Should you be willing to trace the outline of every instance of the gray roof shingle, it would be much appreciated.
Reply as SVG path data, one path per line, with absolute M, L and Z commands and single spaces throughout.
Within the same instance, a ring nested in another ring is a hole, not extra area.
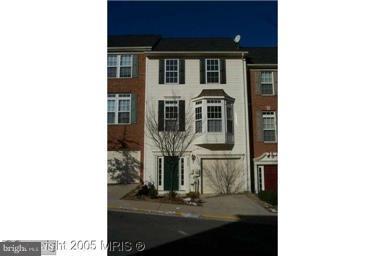
M 277 64 L 278 59 L 278 55 L 277 47 L 243 47 L 242 50 L 248 51 L 247 60 L 248 64 Z
M 115 36 L 108 36 L 108 47 L 140 47 L 144 46 L 152 47 L 160 40 L 161 36 L 157 35 L 117 35 Z
M 239 51 L 238 45 L 234 42 L 232 38 L 228 38 L 222 37 L 224 38 L 162 38 L 157 45 L 152 49 L 155 51 Z

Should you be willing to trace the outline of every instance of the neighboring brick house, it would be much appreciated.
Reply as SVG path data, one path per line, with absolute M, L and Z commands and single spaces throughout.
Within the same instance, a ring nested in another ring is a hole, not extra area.
M 197 191 L 205 194 L 216 193 L 215 189 L 208 178 L 209 173 L 213 170 L 215 164 L 220 163 L 236 166 L 240 171 L 236 183 L 239 187 L 239 191 L 249 191 L 251 182 L 250 177 L 248 114 L 245 51 L 241 50 L 232 38 L 162 38 L 152 51 L 147 53 L 146 88 L 146 113 L 154 112 L 159 124 L 158 129 L 162 131 L 176 122 L 179 128 L 184 130 L 186 112 L 192 112 L 194 131 L 199 135 L 189 148 L 182 158 L 178 159 L 178 170 L 176 183 L 171 185 L 170 157 L 164 157 L 149 136 L 145 136 L 145 155 L 144 159 L 145 165 L 144 180 L 153 182 L 161 193 L 169 191 L 172 185 L 178 193 L 186 193 L 192 191 Z
M 145 51 L 150 51 L 158 41 L 160 37 L 153 35 L 141 36 L 130 35 L 128 36 L 112 36 L 108 37 L 108 136 L 108 183 L 127 183 L 138 182 L 143 179 L 144 145 L 144 113 L 146 62 Z
M 277 192 L 277 134 L 277 100 L 278 90 L 277 60 L 277 47 L 256 47 L 254 48 L 242 48 L 248 51 L 247 61 L 249 102 L 250 130 L 250 145 L 252 164 L 252 170 L 251 174 L 252 184 L 252 191 L 257 193 L 261 191 L 272 191 Z

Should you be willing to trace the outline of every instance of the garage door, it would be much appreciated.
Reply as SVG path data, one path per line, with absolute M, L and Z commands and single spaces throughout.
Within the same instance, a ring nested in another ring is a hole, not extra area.
M 243 177 L 244 169 L 241 159 L 202 159 L 202 175 L 201 194 L 217 194 L 226 189 L 224 180 L 229 177 L 233 176 L 231 184 L 231 191 L 234 193 L 243 191 L 244 187 Z

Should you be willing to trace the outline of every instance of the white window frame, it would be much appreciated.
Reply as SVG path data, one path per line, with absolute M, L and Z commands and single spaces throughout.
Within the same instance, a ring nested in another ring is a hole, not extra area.
M 220 84 L 221 78 L 221 72 L 220 59 L 205 59 L 205 79 L 206 84 Z M 208 82 L 208 72 L 217 72 L 215 71 L 208 71 L 208 60 L 217 60 L 218 62 L 218 82 Z
M 202 133 L 203 131 L 203 112 L 204 114 L 202 103 L 201 105 L 201 100 L 199 104 L 196 102 L 195 105 L 195 133 Z M 197 132 L 197 121 L 200 121 L 201 123 L 201 131 Z M 200 119 L 197 119 L 196 116 L 197 111 L 196 111 L 199 107 L 200 109 Z
M 257 182 L 258 188 L 257 186 L 258 192 L 264 191 L 265 189 L 265 185 L 264 170 L 264 166 L 258 166 L 257 169 L 257 176 L 258 184 Z
M 230 101 L 226 101 L 225 106 L 225 120 L 226 128 L 226 132 L 232 134 L 234 134 L 234 103 Z M 228 121 L 232 121 L 232 132 L 230 133 L 228 130 Z M 232 118 L 228 118 L 228 108 L 230 105 L 231 117 Z
M 108 125 L 112 125 L 117 124 L 122 125 L 131 124 L 132 120 L 132 98 L 131 94 L 116 94 L 110 93 L 112 94 L 108 94 L 108 100 L 114 100 L 114 114 L 115 112 L 114 118 L 114 122 L 112 123 L 108 123 Z M 119 123 L 118 120 L 119 112 L 129 112 L 129 122 L 127 123 Z M 129 100 L 129 111 L 119 111 L 119 101 L 122 100 Z M 113 113 L 110 111 L 108 111 L 108 113 Z
M 226 128 L 226 124 L 225 126 L 226 119 L 224 105 L 224 100 L 222 99 L 206 99 L 206 110 L 205 112 L 207 120 L 207 124 L 206 131 L 209 133 L 222 133 Z M 221 118 L 208 118 L 208 107 L 216 107 L 214 106 L 219 106 L 221 109 Z M 221 120 L 221 131 L 209 131 L 208 129 L 209 125 L 208 124 L 210 120 Z M 208 102 L 210 101 L 215 101 L 213 102 Z
M 179 84 L 180 79 L 179 75 L 180 77 L 180 64 L 179 66 L 180 62 L 179 59 L 166 59 L 164 61 L 164 84 Z M 167 72 L 176 72 L 177 74 L 177 81 L 175 82 L 167 82 Z M 176 60 L 177 64 L 176 63 L 177 70 L 175 71 L 167 71 L 167 61 L 174 61 Z
M 117 65 L 115 66 L 107 66 L 107 68 L 112 67 L 116 67 L 116 77 L 108 77 L 108 79 L 117 78 L 121 78 L 125 79 L 126 78 L 132 78 L 133 76 L 133 65 L 134 67 L 133 58 L 133 54 L 125 53 L 121 53 L 117 54 L 113 53 L 109 53 L 108 56 L 112 56 L 112 55 L 117 57 Z M 131 69 L 131 71 L 130 76 L 124 77 L 120 77 L 120 69 L 123 67 L 130 67 Z M 130 61 L 131 65 L 122 66 L 121 63 L 121 56 L 123 55 L 127 55 L 130 57 Z
M 166 115 L 166 108 L 168 105 L 168 107 L 172 106 L 172 107 L 176 106 L 177 108 L 176 128 L 178 129 L 179 127 L 179 117 L 180 119 L 179 112 L 179 101 L 177 100 L 165 100 L 164 103 L 164 131 L 170 131 L 166 129 L 166 120 L 176 120 L 172 118 L 167 118 Z
M 185 171 L 186 161 L 185 157 L 180 157 L 179 160 L 179 190 L 183 190 L 185 189 L 186 179 Z M 183 184 L 182 182 L 183 180 Z
M 260 91 L 261 95 L 266 96 L 271 96 L 275 95 L 274 82 L 274 76 L 273 71 L 267 70 L 263 70 L 265 71 L 261 71 L 260 76 Z M 262 88 L 263 84 L 271 84 L 272 88 L 272 94 L 265 94 L 263 93 Z M 261 75 L 262 77 L 262 73 L 271 73 L 271 83 L 262 82 Z
M 164 189 L 164 157 L 157 157 L 157 183 L 159 191 Z M 161 170 L 159 168 L 160 166 Z
M 275 143 L 277 140 L 277 132 L 276 115 L 276 111 L 263 111 L 262 113 L 263 125 L 263 139 L 264 143 Z M 264 132 L 265 130 L 274 131 L 274 138 L 276 139 L 270 141 L 266 141 L 265 139 Z M 267 118 L 273 118 L 273 129 L 267 129 L 265 128 L 265 124 L 264 120 L 265 116 Z

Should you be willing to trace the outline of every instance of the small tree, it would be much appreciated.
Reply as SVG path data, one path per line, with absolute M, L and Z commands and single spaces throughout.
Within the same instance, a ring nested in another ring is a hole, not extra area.
M 243 180 L 243 174 L 242 170 L 238 165 L 236 160 L 232 159 L 218 159 L 213 162 L 213 164 L 206 170 L 205 174 L 211 184 L 211 186 L 215 191 L 216 193 L 221 194 L 226 194 L 239 193 L 244 183 Z
M 173 121 L 161 124 L 158 116 L 155 112 L 153 107 L 149 108 L 147 107 L 145 127 L 146 125 L 146 136 L 150 138 L 153 144 L 161 153 L 163 157 L 172 157 L 171 166 L 171 186 L 169 196 L 175 196 L 173 185 L 178 171 L 178 161 L 185 153 L 196 137 L 196 134 L 194 130 L 193 117 L 192 115 L 188 110 L 185 114 L 182 125 L 180 125 L 180 115 Z M 162 126 L 162 130 L 158 128 Z

